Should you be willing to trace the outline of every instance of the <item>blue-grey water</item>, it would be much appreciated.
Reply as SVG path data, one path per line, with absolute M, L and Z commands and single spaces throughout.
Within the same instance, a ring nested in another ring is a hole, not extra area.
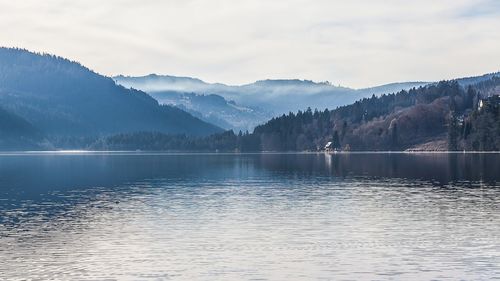
M 0 280 L 433 280 L 481 280 L 500 279 L 500 154 L 245 154 L 241 155 L 217 154 L 72 153 L 12 153 L 0 155 Z

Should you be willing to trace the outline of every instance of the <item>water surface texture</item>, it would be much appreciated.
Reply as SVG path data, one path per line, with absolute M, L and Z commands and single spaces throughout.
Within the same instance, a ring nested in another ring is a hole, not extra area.
M 336 280 L 450 280 L 469 279 L 479 280 L 500 278 L 500 154 L 258 154 L 236 155 L 215 154 L 73 153 L 15 153 L 0 155 L 0 280 Z

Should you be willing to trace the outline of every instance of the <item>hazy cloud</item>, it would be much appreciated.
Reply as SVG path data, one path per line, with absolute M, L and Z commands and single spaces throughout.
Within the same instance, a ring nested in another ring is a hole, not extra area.
M 266 78 L 297 78 L 317 80 L 358 87 L 368 86 L 392 81 L 413 80 L 433 80 L 478 74 L 500 70 L 500 16 L 500 7 L 497 0 L 357 0 L 345 1 L 323 0 L 149 0 L 140 1 L 110 0 L 105 1 L 89 0 L 46 0 L 0 1 L 0 41 L 2 45 L 22 47 L 37 51 L 50 52 L 76 60 L 97 71 L 109 75 L 119 74 L 136 75 L 151 73 L 194 76 L 207 80 L 238 84 Z

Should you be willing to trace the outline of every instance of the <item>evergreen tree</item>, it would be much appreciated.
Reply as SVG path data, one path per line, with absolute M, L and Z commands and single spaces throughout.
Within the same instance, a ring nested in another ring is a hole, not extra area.
M 332 144 L 333 142 L 333 148 L 338 149 L 342 148 L 341 147 L 341 145 L 339 135 L 337 131 L 335 131 L 333 135 Z
M 391 134 L 391 149 L 397 149 L 397 148 L 399 144 L 398 137 L 399 139 L 398 131 L 398 127 L 397 122 L 394 122 L 394 124 L 391 123 L 392 127 Z
M 450 113 L 450 119 L 448 127 L 448 150 L 450 151 L 454 151 L 458 150 L 458 142 L 459 130 L 458 121 L 456 115 L 454 111 L 453 111 L 451 112 Z

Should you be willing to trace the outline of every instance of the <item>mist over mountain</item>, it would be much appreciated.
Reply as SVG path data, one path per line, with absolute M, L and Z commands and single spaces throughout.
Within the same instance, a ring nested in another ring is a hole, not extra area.
M 191 138 L 153 134 L 123 134 L 100 140 L 94 147 L 98 149 L 127 149 L 138 148 L 146 150 L 181 150 L 192 149 L 202 151 L 321 151 L 327 143 L 330 149 L 349 151 L 447 151 L 467 150 L 472 151 L 500 151 L 500 77 L 492 74 L 481 77 L 444 81 L 417 88 L 361 99 L 352 104 L 332 110 L 316 110 L 308 109 L 273 118 L 264 124 L 256 127 L 253 133 L 237 134 L 230 131 L 204 138 Z M 471 81 L 480 81 L 474 84 L 467 84 Z
M 227 130 L 231 129 L 237 131 L 252 131 L 255 126 L 265 122 L 275 116 L 272 111 L 256 105 L 258 103 L 247 102 L 239 96 L 238 87 L 235 87 L 222 84 L 210 84 L 198 79 L 186 77 L 162 76 L 153 74 L 143 77 L 135 77 L 117 76 L 113 79 L 119 84 L 129 88 L 144 90 L 162 104 L 175 106 L 205 121 L 216 125 Z M 238 102 L 230 97 L 234 97 L 241 102 Z
M 253 142 L 257 145 L 253 148 L 267 151 L 287 151 L 320 150 L 326 143 L 331 142 L 335 149 L 366 151 L 436 150 L 443 151 L 447 150 L 498 151 L 500 146 L 500 77 L 494 73 L 478 77 L 439 82 L 397 93 L 366 98 L 349 105 L 340 107 L 334 110 L 314 111 L 310 109 L 274 118 L 267 123 L 256 128 L 253 134 Z
M 46 54 L 39 54 L 20 49 L 0 48 L 0 106 L 10 113 L 24 120 L 44 135 L 50 137 L 81 137 L 107 135 L 111 134 L 142 131 L 155 131 L 172 134 L 206 135 L 222 131 L 215 126 L 202 121 L 179 109 L 171 106 L 159 105 L 157 101 L 142 91 L 127 89 L 118 85 L 110 78 L 102 76 L 79 64 L 63 58 Z M 19 120 L 18 125 L 23 128 L 28 127 Z
M 270 113 L 255 107 L 247 107 L 236 104 L 234 101 L 229 101 L 219 95 L 211 94 L 206 95 L 200 94 L 171 91 L 158 91 L 150 94 L 162 104 L 172 105 L 181 109 L 205 121 L 218 126 L 227 130 L 242 131 L 251 131 L 256 126 L 268 120 L 274 116 Z
M 400 125 L 409 115 L 424 120 L 436 115 L 438 121 L 425 124 L 442 124 L 452 110 L 445 107 L 446 101 L 458 95 L 457 104 L 467 98 L 467 106 L 455 112 L 467 117 L 473 129 L 480 127 L 482 120 L 496 120 L 488 115 L 466 115 L 474 109 L 471 95 L 464 90 L 471 85 L 478 91 L 477 98 L 499 95 L 498 77 L 500 73 L 493 73 L 480 76 L 455 79 L 452 85 L 433 82 L 413 82 L 395 83 L 364 89 L 354 89 L 333 85 L 328 82 L 315 82 L 308 80 L 263 80 L 240 86 L 207 83 L 196 78 L 152 75 L 141 77 L 118 76 L 113 79 L 98 74 L 79 64 L 57 56 L 35 53 L 20 49 L 0 48 L 0 149 L 20 149 L 29 148 L 42 149 L 63 147 L 82 148 L 112 135 L 127 136 L 131 134 L 140 140 L 143 132 L 150 133 L 149 139 L 155 140 L 159 134 L 188 147 L 198 137 L 220 133 L 224 130 L 233 130 L 243 142 L 256 143 L 263 141 L 261 147 L 276 149 L 275 136 L 271 134 L 271 141 L 266 128 L 277 129 L 270 124 L 296 117 L 288 112 L 306 112 L 305 118 L 316 108 L 321 112 L 341 112 L 347 108 L 352 109 L 357 119 L 351 122 L 356 128 L 356 133 L 352 135 L 349 144 L 360 149 L 372 147 L 366 141 L 374 143 L 384 133 L 385 141 L 379 148 L 393 148 L 389 138 L 391 130 L 387 129 L 393 119 L 398 119 Z M 322 136 L 306 142 L 300 134 L 290 139 L 303 143 L 295 148 L 299 150 L 317 146 L 330 137 L 330 123 L 325 119 Z M 228 139 L 234 141 L 232 133 L 205 138 L 207 147 L 214 147 Z M 381 99 L 390 107 L 381 115 L 377 115 L 376 120 L 358 119 L 365 113 L 379 110 Z M 423 97 L 428 95 L 440 97 L 425 106 L 415 101 L 414 97 Z M 464 137 L 464 147 L 480 147 L 486 142 Z M 408 115 L 401 115 L 401 98 L 405 99 Z M 400 136 L 416 140 L 409 130 Z M 380 123 L 382 127 L 368 125 L 367 121 Z M 487 130 L 479 128 L 474 136 L 478 136 Z M 427 131 L 419 139 L 429 140 Z M 340 127 L 340 119 L 335 122 L 335 128 Z M 442 135 L 444 127 L 435 128 Z M 325 111 L 324 108 L 339 109 L 335 111 Z M 379 135 L 375 134 L 372 128 L 378 128 Z M 405 90 L 413 97 L 407 99 Z M 322 113 L 329 118 L 333 118 L 331 114 Z M 259 141 L 252 139 L 258 135 Z M 366 128 L 366 133 L 359 133 Z M 293 144 L 286 147 L 293 149 Z M 307 134 L 315 134 L 314 130 Z
M 221 125 L 225 122 L 231 125 L 234 130 L 246 127 L 252 129 L 257 125 L 266 121 L 272 117 L 278 116 L 284 113 L 293 112 L 309 107 L 318 109 L 333 108 L 351 103 L 361 98 L 386 93 L 390 93 L 421 86 L 429 83 L 425 82 L 396 83 L 365 89 L 354 89 L 333 85 L 328 82 L 315 82 L 308 80 L 289 79 L 273 80 L 261 80 L 254 83 L 238 86 L 234 86 L 217 83 L 207 83 L 199 79 L 187 77 L 178 77 L 152 74 L 140 77 L 118 76 L 114 77 L 115 81 L 125 87 L 143 90 L 147 92 L 162 103 L 175 105 L 189 110 L 190 105 L 186 103 L 184 94 L 196 94 L 200 96 L 212 96 L 216 95 L 224 98 L 229 107 L 222 108 L 218 111 L 210 111 L 211 119 L 203 119 Z M 198 99 L 197 108 L 191 108 L 190 112 L 198 116 L 206 115 L 203 97 Z M 241 120 L 246 126 L 233 122 L 237 119 Z M 230 107 L 245 108 L 238 112 Z M 212 118 L 216 118 L 222 122 L 217 122 Z M 229 111 L 232 114 L 224 114 Z M 224 112 L 222 115 L 217 112 Z

